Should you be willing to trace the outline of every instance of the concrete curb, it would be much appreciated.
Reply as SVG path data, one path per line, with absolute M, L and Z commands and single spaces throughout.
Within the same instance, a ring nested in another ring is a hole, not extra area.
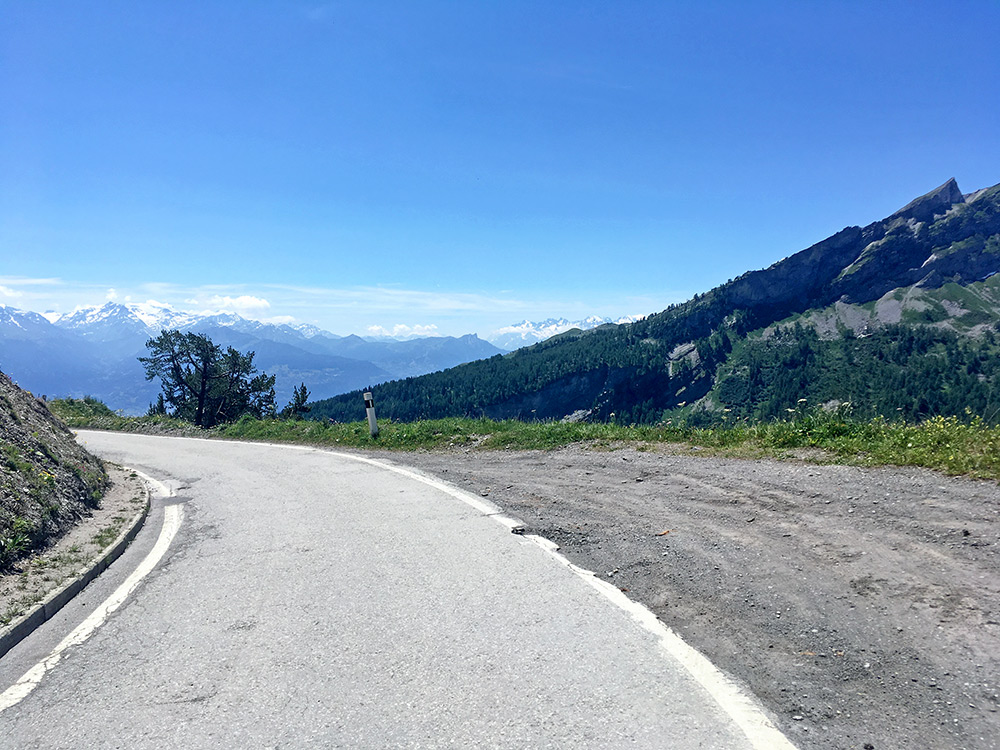
M 93 561 L 74 578 L 48 594 L 42 601 L 36 604 L 26 613 L 0 629 L 0 658 L 32 632 L 53 616 L 122 554 L 141 529 L 148 515 L 151 506 L 149 489 L 144 482 L 145 505 L 135 516 L 130 523 L 119 535 L 115 542 Z

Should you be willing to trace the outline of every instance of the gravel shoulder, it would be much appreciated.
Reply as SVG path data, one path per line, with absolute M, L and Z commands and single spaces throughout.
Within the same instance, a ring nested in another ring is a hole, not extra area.
M 48 547 L 20 561 L 8 572 L 0 575 L 0 629 L 24 614 L 48 595 L 74 578 L 93 564 L 145 507 L 146 495 L 142 481 L 133 473 L 107 464 L 110 485 L 97 507 L 86 511 L 75 525 Z
M 420 469 L 489 499 L 526 525 L 526 531 L 554 540 L 571 560 L 610 581 L 655 612 L 669 626 L 759 697 L 792 741 L 802 748 L 962 748 L 986 750 L 1000 747 L 1000 488 L 996 483 L 944 477 L 929 471 L 828 466 L 769 460 L 741 460 L 623 449 L 605 452 L 574 446 L 560 450 L 519 452 L 465 451 L 378 454 L 381 458 Z

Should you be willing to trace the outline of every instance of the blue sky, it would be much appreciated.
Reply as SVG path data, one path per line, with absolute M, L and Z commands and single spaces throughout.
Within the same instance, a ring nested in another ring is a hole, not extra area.
M 184 309 L 229 309 L 254 317 L 311 322 L 343 335 L 371 328 L 481 334 L 518 320 L 650 313 L 804 248 L 846 226 L 877 220 L 954 176 L 965 193 L 1000 182 L 1000 2 L 715 1 L 501 2 L 0 2 L 0 304 L 42 312 L 119 300 L 155 300 Z

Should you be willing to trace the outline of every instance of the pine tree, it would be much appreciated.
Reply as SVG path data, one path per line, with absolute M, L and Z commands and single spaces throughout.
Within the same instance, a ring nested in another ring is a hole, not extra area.
M 302 419 L 304 415 L 312 409 L 306 405 L 309 397 L 309 392 L 304 383 L 293 390 L 293 398 L 289 403 L 282 411 L 280 416 L 285 419 Z
M 203 427 L 236 420 L 245 413 L 259 418 L 274 415 L 274 388 L 275 376 L 259 373 L 253 363 L 254 351 L 244 354 L 228 346 L 225 352 L 206 335 L 163 330 L 157 338 L 148 340 L 146 346 L 150 351 L 150 357 L 139 357 L 145 368 L 147 381 L 159 377 L 164 411 Z

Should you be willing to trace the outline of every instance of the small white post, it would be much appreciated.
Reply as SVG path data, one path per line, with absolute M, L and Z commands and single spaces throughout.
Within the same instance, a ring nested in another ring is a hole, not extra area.
M 365 391 L 364 396 L 366 410 L 369 426 L 370 434 L 372 438 L 378 437 L 379 432 L 374 407 L 373 393 Z

